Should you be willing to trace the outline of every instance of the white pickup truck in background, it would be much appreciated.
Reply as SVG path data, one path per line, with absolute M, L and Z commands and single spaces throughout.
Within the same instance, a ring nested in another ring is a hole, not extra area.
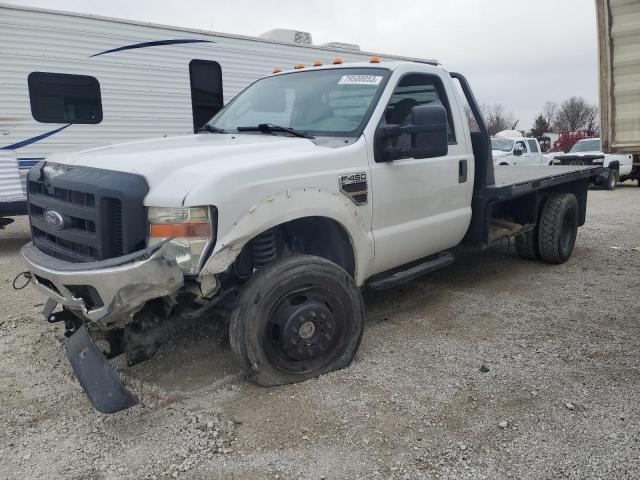
M 491 146 L 494 165 L 537 165 L 548 164 L 548 162 L 541 152 L 540 144 L 536 138 L 503 136 L 499 133 L 491 139 Z
M 553 160 L 553 165 L 593 165 L 602 166 L 607 169 L 599 179 L 598 183 L 609 190 L 613 190 L 619 182 L 623 182 L 630 179 L 637 179 L 640 187 L 640 179 L 634 167 L 633 158 L 633 154 L 607 154 L 603 153 L 600 138 L 592 138 L 590 139 L 584 139 L 576 142 L 568 153 L 560 155 L 556 155 Z

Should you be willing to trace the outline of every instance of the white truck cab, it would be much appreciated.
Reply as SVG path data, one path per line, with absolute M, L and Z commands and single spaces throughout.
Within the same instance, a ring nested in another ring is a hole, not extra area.
M 547 163 L 542 153 L 538 140 L 533 138 L 518 136 L 506 136 L 503 134 L 499 133 L 491 139 L 491 145 L 494 165 L 539 165 Z
M 596 165 L 605 167 L 605 171 L 599 179 L 598 183 L 609 190 L 613 190 L 619 182 L 634 178 L 638 178 L 637 171 L 634 167 L 633 154 L 605 154 L 602 150 L 602 146 L 600 138 L 590 138 L 581 140 L 576 142 L 568 153 L 563 155 L 556 155 L 553 160 L 553 165 Z M 640 187 L 640 178 L 637 183 Z
M 448 72 L 437 63 L 381 62 L 376 56 L 369 62 L 299 68 L 260 79 L 231 101 L 206 124 L 202 133 L 135 142 L 52 156 L 29 171 L 28 201 L 33 240 L 21 250 L 35 286 L 49 297 L 42 312 L 49 322 L 63 321 L 68 332 L 67 355 L 80 382 L 96 409 L 111 413 L 137 404 L 136 396 L 125 388 L 107 359 L 124 353 L 130 365 L 149 359 L 166 338 L 167 331 L 185 317 L 199 317 L 212 308 L 229 312 L 231 347 L 250 379 L 261 385 L 275 385 L 305 380 L 348 365 L 358 349 L 364 326 L 363 288 L 377 290 L 394 286 L 450 264 L 455 257 L 451 249 L 462 244 L 481 249 L 512 236 L 520 256 L 552 263 L 565 263 L 573 250 L 578 227 L 584 223 L 589 179 L 601 172 L 595 167 L 493 169 L 489 136 L 470 87 L 463 75 Z M 481 131 L 470 133 L 455 80 L 459 83 Z M 100 350 L 94 340 L 109 343 L 107 350 Z

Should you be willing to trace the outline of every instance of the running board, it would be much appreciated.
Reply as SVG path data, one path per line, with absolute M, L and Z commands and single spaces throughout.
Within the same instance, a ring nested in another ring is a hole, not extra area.
M 446 252 L 417 264 L 414 262 L 405 266 L 399 267 L 373 276 L 367 283 L 367 288 L 374 290 L 382 290 L 394 287 L 445 267 L 454 262 L 454 255 L 448 252 Z

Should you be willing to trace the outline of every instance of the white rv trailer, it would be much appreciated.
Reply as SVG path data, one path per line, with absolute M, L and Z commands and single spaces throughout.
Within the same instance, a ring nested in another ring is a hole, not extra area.
M 337 57 L 345 61 L 361 61 L 378 54 L 360 51 L 358 46 L 341 43 L 312 45 L 310 33 L 285 30 L 271 30 L 259 38 L 189 29 L 74 13 L 0 4 L 0 149 L 15 150 L 23 178 L 30 167 L 54 152 L 129 141 L 146 137 L 177 135 L 196 130 L 215 114 L 222 106 L 256 79 L 271 74 L 274 68 L 292 69 L 295 64 L 330 63 Z M 400 59 L 420 62 L 424 60 L 381 54 L 382 60 Z

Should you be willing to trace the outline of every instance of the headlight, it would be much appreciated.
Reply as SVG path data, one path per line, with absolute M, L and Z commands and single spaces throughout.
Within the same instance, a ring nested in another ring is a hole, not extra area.
M 200 206 L 198 207 L 148 207 L 148 218 L 150 225 L 150 235 L 148 244 L 152 245 L 166 238 L 174 237 L 167 245 L 167 254 L 176 260 L 184 274 L 196 274 L 204 255 L 212 239 L 212 227 L 209 207 Z

